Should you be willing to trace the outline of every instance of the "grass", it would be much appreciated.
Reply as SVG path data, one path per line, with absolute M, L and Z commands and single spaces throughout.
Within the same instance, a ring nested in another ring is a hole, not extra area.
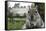
M 19 29 L 22 29 L 23 24 L 23 26 L 26 20 L 25 20 L 26 17 L 25 16 L 8 16 L 7 18 L 12 18 L 10 20 L 8 20 L 8 27 L 7 28 L 8 28 L 8 30 L 19 30 Z M 17 18 L 18 19 L 19 18 L 19 20 L 12 20 L 13 18 Z M 24 19 L 24 20 L 23 19 Z
M 21 29 L 25 22 L 25 20 L 21 21 L 23 20 L 15 20 L 14 23 L 10 22 L 8 22 L 8 30 L 16 30 Z

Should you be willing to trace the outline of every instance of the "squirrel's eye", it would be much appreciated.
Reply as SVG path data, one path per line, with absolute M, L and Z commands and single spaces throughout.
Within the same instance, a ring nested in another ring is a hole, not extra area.
M 34 12 L 37 13 L 37 11 Z
M 29 14 L 29 11 L 28 12 Z

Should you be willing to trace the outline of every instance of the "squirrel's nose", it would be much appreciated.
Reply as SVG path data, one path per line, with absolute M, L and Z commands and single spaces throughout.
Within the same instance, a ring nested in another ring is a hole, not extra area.
M 31 16 L 31 20 L 33 20 L 33 16 Z
M 34 27 L 34 24 L 30 23 L 32 27 L 33 25 Z
M 34 26 L 34 24 L 30 24 L 33 26 Z

